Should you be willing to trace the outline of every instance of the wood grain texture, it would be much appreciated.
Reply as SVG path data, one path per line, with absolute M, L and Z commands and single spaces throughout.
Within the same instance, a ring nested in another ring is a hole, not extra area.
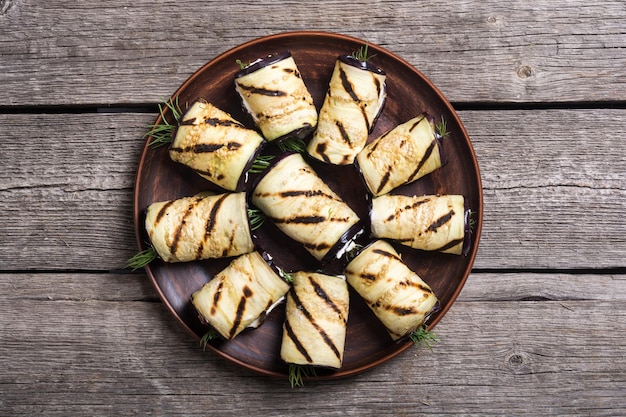
M 620 0 L 524 1 L 515 2 L 456 0 L 437 4 L 394 0 L 250 1 L 134 1 L 0 0 L 0 124 L 3 130 L 0 165 L 0 416 L 162 415 L 167 416 L 406 416 L 410 415 L 491 416 L 619 416 L 626 410 L 626 274 L 626 221 L 626 109 L 626 3 Z M 458 108 L 473 143 L 482 173 L 485 207 L 482 238 L 474 270 L 454 305 L 434 329 L 442 341 L 432 350 L 412 348 L 380 366 L 351 378 L 310 382 L 295 391 L 286 382 L 255 374 L 202 349 L 171 315 L 144 274 L 120 270 L 136 249 L 132 215 L 134 181 L 146 128 L 156 116 L 139 110 L 168 98 L 189 76 L 212 58 L 244 42 L 273 33 L 301 30 L 331 31 L 350 35 L 383 46 L 421 70 Z
M 179 2 L 115 1 L 108 2 L 55 0 L 44 2 L 23 0 L 4 2 L 0 18 L 0 106 L 153 103 L 169 96 L 189 76 L 208 60 L 235 46 L 258 37 L 286 31 L 317 30 L 337 32 L 354 36 L 387 48 L 420 69 L 454 102 L 516 102 L 625 101 L 626 57 L 622 52 L 626 44 L 623 22 L 626 17 L 626 6 L 619 0 L 596 2 L 589 0 L 567 2 L 556 7 L 549 0 L 508 3 L 492 0 L 481 2 L 458 0 L 428 6 L 394 0 L 352 2 L 341 0 L 323 0 L 311 3 L 287 2 L 273 0 L 257 3 L 245 1 L 232 2 L 202 1 Z
M 475 268 L 617 268 L 625 266 L 623 255 L 626 248 L 626 227 L 622 214 L 626 209 L 626 142 L 620 139 L 626 134 L 626 110 L 594 110 L 488 111 L 464 111 L 459 113 L 470 135 L 480 166 L 483 181 L 485 212 L 483 232 Z M 6 237 L 0 244 L 2 270 L 54 270 L 71 269 L 110 270 L 123 268 L 126 260 L 137 250 L 133 229 L 132 210 L 134 180 L 146 126 L 154 121 L 155 115 L 141 113 L 0 115 L 6 133 L 0 158 L 0 208 L 6 217 L 0 224 L 0 234 Z
M 324 382 L 308 381 L 303 388 L 292 390 L 286 382 L 249 373 L 209 352 L 202 352 L 197 343 L 174 322 L 161 303 L 154 302 L 155 295 L 144 274 L 0 274 L 0 367 L 0 408 L 5 415 L 194 415 L 238 416 L 254 412 L 258 415 L 290 415 L 296 406 L 298 415 L 364 416 L 385 415 L 610 415 L 626 406 L 622 391 L 626 385 L 626 349 L 620 340 L 626 329 L 624 275 L 616 275 L 601 281 L 586 279 L 586 297 L 579 297 L 578 284 L 585 278 L 576 275 L 524 274 L 502 279 L 498 274 L 472 274 L 460 298 L 435 330 L 441 340 L 432 350 L 413 348 L 375 369 L 351 378 Z M 512 295 L 523 281 L 525 295 L 544 295 L 546 283 L 562 288 L 553 301 L 517 301 Z

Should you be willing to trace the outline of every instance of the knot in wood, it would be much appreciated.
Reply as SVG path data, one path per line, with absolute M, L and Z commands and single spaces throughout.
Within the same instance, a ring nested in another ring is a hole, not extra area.
M 511 354 L 513 355 L 509 356 L 508 361 L 510 366 L 515 367 L 522 365 L 524 362 L 524 358 L 522 355 L 518 354 Z
M 523 78 L 528 78 L 532 76 L 533 72 L 531 67 L 527 65 L 523 65 L 518 68 L 517 73 L 518 77 Z

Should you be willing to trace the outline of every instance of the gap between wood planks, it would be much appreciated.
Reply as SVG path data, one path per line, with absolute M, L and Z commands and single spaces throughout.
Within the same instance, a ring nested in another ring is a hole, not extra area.
M 619 109 L 626 109 L 626 101 L 616 100 L 618 101 L 595 101 L 573 102 L 451 102 L 453 108 L 457 111 L 506 111 L 529 110 L 570 110 Z M 123 103 L 101 104 L 94 103 L 83 105 L 55 105 L 13 106 L 0 105 L 0 114 L 59 114 L 74 113 L 78 114 L 93 113 L 158 113 L 158 107 L 160 103 Z

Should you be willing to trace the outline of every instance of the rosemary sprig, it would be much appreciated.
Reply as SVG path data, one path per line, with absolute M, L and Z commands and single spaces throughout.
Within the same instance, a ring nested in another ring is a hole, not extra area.
M 375 54 L 371 54 L 373 55 L 368 56 L 369 51 L 368 50 L 368 43 L 364 44 L 366 45 L 360 47 L 358 50 L 353 52 L 351 56 L 361 62 L 366 62 L 370 59 L 377 55 Z
M 202 347 L 203 351 L 205 351 L 210 341 L 218 339 L 218 338 L 222 336 L 214 329 L 210 328 L 202 337 L 200 340 L 200 346 Z
M 427 329 L 426 325 L 422 325 L 421 327 L 414 331 L 409 335 L 410 340 L 416 345 L 420 347 L 425 345 L 432 353 L 432 346 L 436 344 L 440 341 L 439 337 L 433 332 Z
M 302 387 L 305 385 L 303 379 L 306 377 L 315 377 L 317 376 L 314 368 L 307 366 L 293 364 L 289 364 L 289 380 L 291 388 Z
M 127 261 L 126 268 L 130 268 L 134 271 L 147 265 L 155 259 L 157 258 L 157 254 L 154 248 L 150 247 L 150 248 L 140 251 L 133 256 Z
M 278 144 L 279 149 L 283 152 L 291 152 L 304 153 L 306 150 L 306 144 L 303 140 L 299 138 L 294 136 L 295 137 L 290 137 L 285 139 Z
M 447 129 L 447 123 L 442 115 L 441 118 L 440 122 L 435 125 L 436 132 L 439 137 L 443 138 L 447 137 L 450 133 Z
M 347 253 L 346 258 L 349 261 L 353 260 L 360 252 L 363 249 L 364 245 L 357 243 L 355 243 L 352 248 L 351 247 Z
M 172 135 L 176 128 L 178 123 L 183 115 L 183 111 L 179 105 L 178 96 L 173 99 L 171 98 L 158 105 L 160 117 L 160 123 L 153 124 L 148 132 L 143 137 L 151 137 L 152 139 L 149 144 L 149 147 L 154 149 L 166 145 L 170 143 L 172 139 Z M 176 123 L 170 123 L 166 116 L 166 110 L 170 111 Z
M 261 227 L 265 220 L 267 216 L 260 209 L 256 208 L 248 208 L 247 212 L 249 221 L 250 222 L 251 230 L 254 231 Z
M 257 174 L 262 172 L 270 166 L 272 160 L 273 160 L 274 156 L 270 155 L 258 155 L 254 160 L 249 168 L 248 172 L 253 174 Z
M 247 64 L 242 61 L 240 60 L 242 59 L 237 59 L 236 62 L 239 66 L 242 71 L 244 69 L 251 65 L 251 62 L 247 63 Z
M 469 209 L 466 214 L 467 216 L 467 222 L 470 227 L 471 230 L 473 231 L 475 228 L 477 224 L 476 214 L 477 212 L 470 209 Z
M 279 276 L 283 278 L 284 281 L 291 284 L 292 282 L 293 284 L 293 277 L 292 275 L 276 265 L 274 266 L 277 268 Z

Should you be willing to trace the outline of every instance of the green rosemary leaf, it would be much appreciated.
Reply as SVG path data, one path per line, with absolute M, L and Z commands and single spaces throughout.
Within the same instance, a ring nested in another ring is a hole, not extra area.
M 150 248 L 140 251 L 133 256 L 127 261 L 126 268 L 130 268 L 134 271 L 135 270 L 143 267 L 147 265 L 155 259 L 157 258 L 157 254 L 154 248 Z
M 467 213 L 468 219 L 468 226 L 469 224 L 471 230 L 473 231 L 475 228 L 477 224 L 477 220 L 476 218 L 477 212 L 470 209 L 469 209 Z
M 246 68 L 251 65 L 251 62 L 245 63 L 239 59 L 238 58 L 235 62 L 239 65 L 240 69 L 242 70 Z
M 210 341 L 215 340 L 221 337 L 221 336 L 215 329 L 211 328 L 201 337 L 200 342 L 200 346 L 202 347 L 203 351 L 205 351 Z
M 261 227 L 265 220 L 267 216 L 260 209 L 254 208 L 248 208 L 247 212 L 252 232 Z
M 432 346 L 436 344 L 440 341 L 439 337 L 433 332 L 428 330 L 426 326 L 427 325 L 423 325 L 409 335 L 410 339 L 415 345 L 419 346 L 423 346 L 427 347 L 432 352 Z
M 375 54 L 368 56 L 369 51 L 368 50 L 368 43 L 367 43 L 363 46 L 361 46 L 358 50 L 353 52 L 351 56 L 356 59 L 362 62 L 366 62 L 370 59 L 377 55 Z
M 355 243 L 352 248 L 350 248 L 346 256 L 347 261 L 348 260 L 353 260 L 360 252 L 362 250 L 364 246 L 361 244 Z
M 270 155 L 258 155 L 252 163 L 248 171 L 248 172 L 253 174 L 257 174 L 262 172 L 270 166 L 274 156 Z
M 301 139 L 297 137 L 290 137 L 285 139 L 278 144 L 279 149 L 283 152 L 293 152 L 302 153 L 306 152 L 306 143 Z
M 450 133 L 447 129 L 447 123 L 443 117 L 442 115 L 441 118 L 440 122 L 435 125 L 437 135 L 441 138 L 443 138 L 447 137 Z
M 277 266 L 276 267 L 278 270 L 279 276 L 281 276 L 285 282 L 289 283 L 293 283 L 293 277 L 292 275 L 281 268 Z
M 168 144 L 172 141 L 172 136 L 176 128 L 178 123 L 182 117 L 183 113 L 179 103 L 178 97 L 174 98 L 171 98 L 158 105 L 160 118 L 160 122 L 151 125 L 150 130 L 143 137 L 152 137 L 148 147 L 154 149 Z M 168 110 L 175 122 L 173 123 L 169 123 L 167 115 Z
M 304 386 L 304 377 L 317 377 L 314 367 L 293 364 L 289 364 L 289 380 L 291 388 L 302 387 Z

